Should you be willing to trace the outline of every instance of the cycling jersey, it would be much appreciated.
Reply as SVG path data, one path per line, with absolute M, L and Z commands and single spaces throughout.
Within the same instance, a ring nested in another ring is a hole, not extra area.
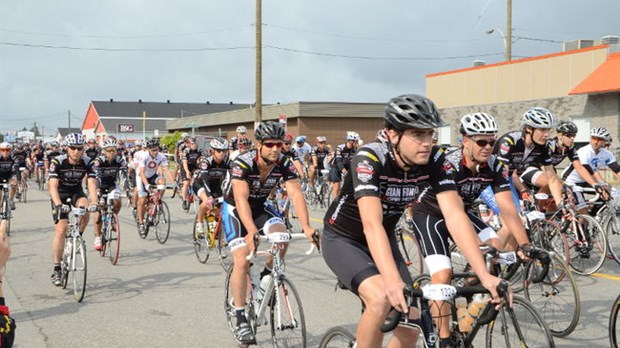
M 233 150 L 245 151 L 243 150 L 248 150 L 251 148 L 252 144 L 251 140 L 247 138 L 243 138 L 241 139 L 237 137 L 231 137 L 229 143 L 229 149 L 235 151 Z
M 8 181 L 10 179 L 15 176 L 18 170 L 18 163 L 11 153 L 8 157 L 4 157 L 0 156 L 0 180 L 4 181 Z
M 141 159 L 139 163 L 139 168 L 144 168 L 144 173 L 147 178 L 150 178 L 157 174 L 157 171 L 160 165 L 168 166 L 168 162 L 167 157 L 163 154 L 158 152 L 156 156 L 153 158 L 147 150 L 145 154 Z
M 487 162 L 479 164 L 475 175 L 465 164 L 465 160 L 463 156 L 463 150 L 459 148 L 447 151 L 446 158 L 452 165 L 455 170 L 454 176 L 458 189 L 460 195 L 463 200 L 466 209 L 470 209 L 474 202 L 487 187 L 491 187 L 493 193 L 506 191 L 510 191 L 510 187 L 508 170 L 503 162 L 494 155 L 491 155 Z M 429 211 L 436 215 L 442 216 L 438 206 L 435 193 L 428 191 L 422 199 L 422 203 L 425 203 L 431 208 L 422 210 Z
M 324 166 L 324 161 L 325 159 L 329 153 L 328 147 L 324 147 L 323 150 L 319 149 L 318 146 L 314 146 L 311 151 L 311 157 L 316 157 L 317 159 L 317 168 L 315 168 L 319 171 L 326 168 Z
M 85 147 L 84 152 L 84 154 L 92 160 L 93 160 L 98 156 L 101 154 L 101 149 L 97 146 L 93 146 L 95 147 Z
M 554 167 L 560 164 L 567 156 L 570 162 L 580 159 L 579 158 L 577 153 L 577 149 L 573 146 L 569 147 L 565 146 L 561 147 L 558 143 L 558 137 L 548 140 L 547 144 L 549 148 L 550 153 L 551 163 Z
M 61 153 L 61 152 L 57 150 L 56 151 L 50 150 L 45 152 L 44 160 L 49 162 L 50 161 L 54 158 L 62 154 Z
M 136 170 L 138 169 L 139 165 L 144 159 L 147 155 L 149 155 L 147 150 L 142 150 L 138 151 L 135 151 L 132 157 L 132 162 L 129 166 Z
M 333 160 L 333 166 L 337 168 L 338 171 L 342 171 L 343 169 L 349 170 L 351 158 L 352 158 L 356 151 L 355 147 L 348 148 L 345 144 L 341 144 L 337 146 L 335 154 Z
M 510 173 L 516 170 L 517 174 L 521 176 L 527 167 L 535 167 L 539 168 L 542 166 L 552 165 L 549 148 L 547 144 L 543 145 L 534 144 L 534 148 L 526 149 L 524 139 L 524 135 L 522 131 L 514 131 L 503 135 L 498 140 L 494 146 L 492 153 L 497 156 L 503 162 L 508 164 Z
M 454 171 L 450 162 L 445 159 L 444 151 L 433 146 L 428 164 L 414 167 L 406 172 L 397 165 L 391 150 L 391 144 L 384 142 L 366 144 L 351 159 L 351 169 L 345 177 L 344 184 L 337 200 L 332 203 L 324 217 L 325 228 L 337 234 L 342 235 L 366 245 L 359 209 L 356 202 L 359 197 L 372 196 L 380 198 L 382 204 L 383 222 L 384 227 L 388 234 L 392 234 L 395 226 L 406 206 L 421 192 L 430 186 L 438 192 L 449 190 L 456 190 L 456 184 L 450 176 Z
M 581 163 L 590 173 L 609 167 L 615 173 L 620 172 L 620 167 L 616 161 L 615 156 L 609 151 L 603 148 L 599 149 L 598 153 L 595 152 L 589 144 L 577 150 L 578 157 Z M 562 177 L 566 183 L 572 185 L 585 183 L 585 181 L 575 169 L 571 163 L 564 171 Z
M 249 202 L 252 209 L 263 209 L 264 204 L 272 190 L 280 180 L 286 181 L 299 178 L 298 174 L 291 158 L 281 154 L 262 182 L 257 162 L 258 154 L 258 150 L 252 150 L 238 155 L 231 166 L 230 176 L 230 180 L 226 179 L 226 184 L 224 198 L 227 203 L 234 206 L 235 202 L 232 187 L 232 180 L 242 180 L 248 183 L 249 189 Z
M 112 187 L 116 186 L 116 182 L 120 171 L 127 171 L 127 164 L 124 158 L 117 155 L 112 161 L 108 161 L 104 155 L 97 157 L 93 160 L 91 165 L 97 179 L 99 188 L 104 189 L 108 189 Z
M 91 159 L 86 156 L 82 156 L 76 165 L 69 163 L 68 155 L 60 155 L 51 160 L 48 173 L 50 180 L 54 178 L 59 180 L 58 187 L 59 193 L 65 193 L 69 192 L 82 191 L 82 182 L 85 176 L 91 177 L 95 178 L 95 174 L 89 164 Z
M 215 162 L 212 156 L 201 159 L 197 166 L 197 170 L 194 175 L 193 190 L 197 193 L 202 188 L 206 189 L 207 194 L 217 198 L 222 196 L 222 183 L 231 165 L 231 161 L 227 159 L 224 160 L 219 164 Z
M 194 171 L 196 168 L 198 159 L 202 156 L 202 149 L 198 149 L 194 150 L 188 147 L 183 151 L 182 156 L 182 160 L 186 160 L 190 173 Z
M 298 158 L 296 153 L 291 150 L 287 151 L 281 151 L 282 155 L 289 157 L 293 162 L 295 161 L 299 161 L 299 158 Z
M 295 144 L 291 147 L 291 151 L 294 152 L 302 163 L 302 164 L 305 163 L 305 157 L 311 153 L 312 149 L 310 145 L 306 143 L 305 143 L 301 146 L 297 146 L 299 145 Z
M 14 151 L 13 152 L 13 156 L 18 164 L 19 164 L 19 167 L 26 167 L 27 162 L 26 161 L 26 160 L 29 156 L 27 151 L 25 150 L 16 150 Z

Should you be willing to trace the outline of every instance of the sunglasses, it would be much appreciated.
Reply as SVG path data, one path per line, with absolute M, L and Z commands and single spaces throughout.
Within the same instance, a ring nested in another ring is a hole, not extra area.
M 262 144 L 263 145 L 268 148 L 270 149 L 274 147 L 281 148 L 285 145 L 284 144 L 283 142 L 267 142 Z
M 496 139 L 488 140 L 478 139 L 480 140 L 475 140 L 475 143 L 480 147 L 484 147 L 488 145 L 490 145 L 492 148 L 496 142 Z
M 74 151 L 83 151 L 84 149 L 83 147 L 69 146 L 69 150 L 70 149 Z
M 225 152 L 225 150 L 217 149 L 212 149 L 214 152 L 219 153 Z
M 571 138 L 575 138 L 576 136 L 576 134 L 562 134 L 566 137 Z
M 105 151 L 110 153 L 115 152 L 113 153 L 117 152 L 117 150 L 112 148 L 108 149 L 105 150 Z

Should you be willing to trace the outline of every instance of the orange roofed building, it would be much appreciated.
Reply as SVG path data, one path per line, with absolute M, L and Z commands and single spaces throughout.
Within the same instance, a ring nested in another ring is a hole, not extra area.
M 520 120 L 522 115 L 529 107 L 540 106 L 549 109 L 555 116 L 556 120 L 571 120 L 578 125 L 579 131 L 576 141 L 582 143 L 588 141 L 590 127 L 601 126 L 608 128 L 614 139 L 619 139 L 620 117 L 620 49 L 616 39 L 609 43 L 541 56 L 432 74 L 426 76 L 426 93 L 441 109 L 443 117 L 451 126 L 442 130 L 439 142 L 456 144 L 458 136 L 459 119 L 464 115 L 473 112 L 486 112 L 495 116 L 498 121 L 501 134 L 511 130 L 520 129 Z

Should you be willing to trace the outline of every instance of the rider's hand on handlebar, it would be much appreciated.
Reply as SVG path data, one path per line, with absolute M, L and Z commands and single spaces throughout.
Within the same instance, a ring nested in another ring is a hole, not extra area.
M 244 237 L 246 244 L 247 248 L 251 251 L 249 252 L 255 252 L 257 249 L 259 240 L 258 239 L 258 231 L 257 231 L 253 233 L 248 232 L 248 234 Z
M 384 281 L 384 286 L 387 298 L 391 306 L 400 312 L 404 313 L 408 313 L 409 307 L 404 296 L 403 290 L 405 287 L 405 283 L 400 278 L 393 280 L 389 280 L 383 277 Z
M 499 295 L 497 289 L 501 282 L 504 281 L 500 278 L 496 277 L 489 274 L 485 279 L 481 278 L 481 282 L 482 286 L 486 288 L 490 292 L 491 296 L 491 302 L 495 304 L 495 309 L 498 310 L 501 308 L 502 303 L 502 299 Z M 508 283 L 508 290 L 509 306 L 513 307 L 512 306 L 512 300 L 513 296 L 512 289 Z

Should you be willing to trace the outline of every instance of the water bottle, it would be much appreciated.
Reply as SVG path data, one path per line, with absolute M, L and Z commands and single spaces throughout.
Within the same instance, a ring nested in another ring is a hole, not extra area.
M 212 233 L 215 231 L 216 225 L 216 217 L 211 214 L 209 215 L 208 215 L 207 219 L 209 231 Z
M 469 305 L 467 309 L 468 313 L 471 318 L 472 323 L 474 319 L 478 317 L 482 310 L 485 306 L 487 302 L 487 297 L 482 294 L 475 294 L 473 297 L 472 301 Z M 470 326 L 471 328 L 471 324 L 470 322 Z
M 467 306 L 467 302 L 465 298 L 459 297 L 455 299 L 457 310 L 457 318 L 458 322 L 459 330 L 464 333 L 470 331 L 473 322 L 473 318 L 469 314 Z
M 251 283 L 253 295 L 253 299 L 257 304 L 262 299 L 262 295 L 260 291 L 260 273 L 257 271 L 252 271 L 251 269 Z
M 272 276 L 270 275 L 272 274 L 266 274 L 260 281 L 259 289 L 260 297 L 262 298 L 266 292 L 267 289 Z

